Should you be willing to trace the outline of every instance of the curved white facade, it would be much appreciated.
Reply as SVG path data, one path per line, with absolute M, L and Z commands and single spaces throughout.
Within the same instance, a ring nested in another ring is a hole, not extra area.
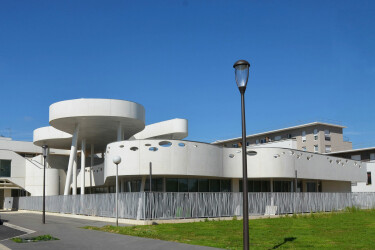
M 112 161 L 114 156 L 120 156 L 123 160 L 119 165 L 119 176 L 147 176 L 149 172 L 149 164 L 152 163 L 152 175 L 165 177 L 172 176 L 188 177 L 221 178 L 238 179 L 242 178 L 242 149 L 230 148 L 225 148 L 209 144 L 195 142 L 172 140 L 136 140 L 132 141 L 124 141 L 108 144 L 106 153 L 104 178 L 116 176 L 115 167 Z M 352 182 L 365 180 L 366 166 L 357 161 L 344 159 L 290 149 L 278 148 L 257 148 L 247 149 L 258 153 L 254 156 L 248 156 L 248 178 L 255 179 L 299 179 L 329 181 L 342 181 L 347 183 L 346 188 Z M 161 145 L 169 145 L 168 148 Z

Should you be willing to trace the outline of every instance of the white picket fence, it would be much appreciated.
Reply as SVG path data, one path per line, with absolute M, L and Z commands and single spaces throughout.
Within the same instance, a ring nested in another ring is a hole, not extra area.
M 242 193 L 177 193 L 139 192 L 137 193 L 119 193 L 119 218 L 136 219 L 140 220 L 159 219 L 198 218 L 235 216 L 242 216 Z M 375 208 L 375 193 L 249 193 L 249 214 L 265 214 L 267 208 L 274 205 L 276 214 L 298 213 L 330 211 L 337 211 L 354 206 L 363 209 Z M 115 194 L 111 193 L 105 194 L 94 194 L 61 196 L 46 196 L 46 211 L 58 213 L 87 215 L 109 217 L 115 217 Z M 5 198 L 4 205 L 5 209 L 42 211 L 42 197 L 31 196 L 27 197 Z

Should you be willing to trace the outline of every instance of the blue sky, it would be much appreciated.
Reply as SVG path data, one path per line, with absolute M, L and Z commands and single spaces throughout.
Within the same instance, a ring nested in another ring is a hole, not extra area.
M 0 133 L 18 140 L 32 140 L 32 131 L 39 127 L 48 125 L 48 105 L 58 101 L 77 98 L 110 98 L 130 100 L 140 103 L 146 108 L 146 124 L 174 118 L 185 118 L 189 120 L 189 139 L 208 142 L 241 136 L 240 96 L 234 80 L 233 63 L 239 59 L 247 59 L 251 64 L 250 74 L 246 97 L 247 130 L 248 134 L 315 121 L 338 122 L 348 127 L 344 132 L 357 147 L 375 146 L 375 118 L 373 114 L 375 87 L 375 1 L 369 1 L 186 1 L 11 1 L 0 1 L 0 85 L 1 89 L 0 108 Z

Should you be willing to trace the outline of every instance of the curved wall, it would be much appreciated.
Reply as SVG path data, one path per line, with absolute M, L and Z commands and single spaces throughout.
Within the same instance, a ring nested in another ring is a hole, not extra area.
M 115 176 L 115 166 L 112 161 L 113 157 L 117 155 L 121 157 L 122 161 L 119 165 L 119 175 L 149 175 L 149 163 L 152 162 L 152 170 L 154 175 L 167 175 L 201 176 L 231 178 L 242 178 L 242 152 L 240 148 L 225 148 L 209 144 L 195 142 L 172 140 L 165 141 L 161 140 L 135 140 L 133 141 L 125 141 L 108 144 L 106 152 L 104 178 L 111 176 Z M 366 180 L 366 165 L 358 161 L 350 160 L 318 154 L 304 152 L 292 149 L 274 148 L 248 148 L 248 151 L 256 151 L 257 155 L 247 157 L 248 165 L 248 178 L 294 178 L 297 170 L 297 178 L 324 180 L 349 181 L 354 182 Z M 168 147 L 162 147 L 163 142 L 169 142 L 172 144 Z M 149 151 L 153 147 L 157 148 L 157 151 Z M 180 142 L 184 144 L 184 147 L 179 146 Z M 138 149 L 135 151 L 130 149 Z
M 223 171 L 222 166 L 221 148 L 213 145 L 203 143 L 171 140 L 167 140 L 173 144 L 168 147 L 163 147 L 158 144 L 164 140 L 135 140 L 131 141 L 125 141 L 108 144 L 106 153 L 104 178 L 111 176 L 115 176 L 115 166 L 112 160 L 114 156 L 119 155 L 123 159 L 119 165 L 119 175 L 149 175 L 149 163 L 152 162 L 152 171 L 154 175 L 179 175 L 202 176 L 222 176 Z M 153 147 L 157 148 L 157 151 L 149 151 Z M 136 152 L 130 149 L 137 148 Z M 179 143 L 182 143 L 180 147 Z

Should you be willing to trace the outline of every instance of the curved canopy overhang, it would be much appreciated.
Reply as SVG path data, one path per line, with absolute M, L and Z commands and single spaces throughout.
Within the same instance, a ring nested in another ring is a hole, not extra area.
M 108 143 L 116 141 L 119 127 L 121 128 L 122 134 L 122 139 L 127 139 L 138 132 L 144 129 L 145 125 L 145 111 L 142 105 L 132 102 L 123 100 L 107 99 L 75 99 L 55 103 L 50 106 L 49 113 L 49 121 L 50 125 L 57 129 L 70 134 L 74 133 L 76 126 L 79 126 L 78 140 L 85 139 L 87 144 L 91 144 L 98 148 L 104 149 Z
M 183 139 L 188 136 L 188 121 L 185 119 L 176 118 L 174 119 L 168 120 L 152 124 L 146 126 L 145 129 L 138 133 L 133 136 L 134 139 L 168 139 L 179 140 Z
M 40 146 L 47 145 L 51 148 L 62 149 L 69 149 L 71 145 L 72 139 L 72 135 L 64 132 L 60 130 L 54 128 L 50 126 L 46 126 L 48 127 L 42 127 L 34 130 L 33 135 L 33 141 L 34 145 Z

